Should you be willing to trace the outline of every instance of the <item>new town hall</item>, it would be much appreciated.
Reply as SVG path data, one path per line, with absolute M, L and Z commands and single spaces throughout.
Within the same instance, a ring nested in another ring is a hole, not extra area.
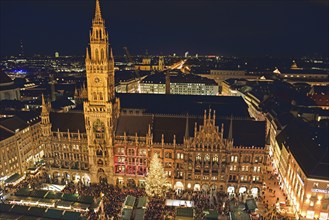
M 197 96 L 132 94 L 115 94 L 114 67 L 114 60 L 108 34 L 101 13 L 99 1 L 97 0 L 95 13 L 90 34 L 90 47 L 86 51 L 86 69 L 88 98 L 83 102 L 83 111 L 74 110 L 65 113 L 53 112 L 42 96 L 41 130 L 47 172 L 53 178 L 69 180 L 81 180 L 84 184 L 97 183 L 103 181 L 114 184 L 143 186 L 151 156 L 156 152 L 162 160 L 168 178 L 168 185 L 176 189 L 215 189 L 238 193 L 247 191 L 253 193 L 257 193 L 263 182 L 266 167 L 268 151 L 266 143 L 266 128 L 265 123 L 252 120 L 249 116 L 247 106 L 240 97 Z

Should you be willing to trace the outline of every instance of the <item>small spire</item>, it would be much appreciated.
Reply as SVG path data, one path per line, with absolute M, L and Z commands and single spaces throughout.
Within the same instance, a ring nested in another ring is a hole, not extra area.
M 110 52 L 109 58 L 112 59 L 113 59 L 113 53 L 112 48 L 109 48 Z
M 45 99 L 43 93 L 42 94 L 42 98 L 41 96 L 42 102 L 42 107 L 41 105 L 42 109 L 42 114 L 48 113 L 47 104 L 46 106 Z
M 88 48 L 87 46 L 86 51 L 86 59 L 89 60 L 90 58 Z
M 151 133 L 151 124 L 149 124 L 148 127 L 148 134 L 150 137 Z
M 47 105 L 45 103 L 44 94 L 42 92 L 42 98 L 41 96 L 42 100 L 42 106 L 43 106 Z
M 100 6 L 99 0 L 96 0 L 95 16 L 95 21 L 102 21 L 101 11 Z

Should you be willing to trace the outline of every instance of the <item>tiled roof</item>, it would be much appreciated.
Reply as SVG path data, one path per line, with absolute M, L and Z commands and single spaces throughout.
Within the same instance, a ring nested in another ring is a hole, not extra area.
M 72 132 L 77 132 L 78 130 L 81 132 L 86 132 L 85 127 L 85 123 L 84 114 L 81 112 L 71 112 L 63 113 L 51 112 L 50 115 L 50 119 L 52 126 L 52 131 L 57 131 L 58 128 L 61 132 L 64 132 L 68 130 L 68 129 Z
M 329 141 L 328 137 L 329 131 L 328 126 L 321 127 L 309 125 L 311 124 L 304 122 L 300 119 L 295 119 L 290 121 L 284 129 L 278 134 L 276 138 L 281 148 L 282 145 L 286 146 L 287 150 L 290 151 L 304 172 L 307 177 L 312 178 L 329 179 Z

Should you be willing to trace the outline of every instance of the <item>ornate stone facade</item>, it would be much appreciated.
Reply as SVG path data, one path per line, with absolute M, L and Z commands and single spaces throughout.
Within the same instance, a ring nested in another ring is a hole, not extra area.
M 43 141 L 45 145 L 47 168 L 52 178 L 80 179 L 86 184 L 106 181 L 113 184 L 124 185 L 134 184 L 143 186 L 150 159 L 155 152 L 163 161 L 168 178 L 168 184 L 175 189 L 185 189 L 189 188 L 197 190 L 215 188 L 226 191 L 236 192 L 259 188 L 263 181 L 263 173 L 265 169 L 267 157 L 267 148 L 265 144 L 253 147 L 249 145 L 235 146 L 232 127 L 233 119 L 226 119 L 229 124 L 226 129 L 228 129 L 228 135 L 224 135 L 224 125 L 218 123 L 223 119 L 217 120 L 215 111 L 205 111 L 203 116 L 149 114 L 140 109 L 120 109 L 120 100 L 114 96 L 114 61 L 111 48 L 108 43 L 108 37 L 100 10 L 99 1 L 97 0 L 95 16 L 90 37 L 90 51 L 87 47 L 86 58 L 86 66 L 88 98 L 84 103 L 84 114 L 76 112 L 62 113 L 50 113 L 45 103 L 43 103 L 42 122 Z M 265 139 L 265 127 L 259 137 Z

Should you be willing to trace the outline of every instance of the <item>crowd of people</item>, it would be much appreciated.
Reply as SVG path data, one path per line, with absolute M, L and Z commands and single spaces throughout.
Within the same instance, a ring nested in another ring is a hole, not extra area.
M 145 213 L 145 219 L 171 219 L 175 217 L 175 207 L 170 207 L 165 205 L 165 200 L 168 199 L 183 200 L 192 201 L 197 219 L 202 219 L 204 215 L 204 210 L 215 210 L 220 214 L 228 214 L 229 210 L 229 203 L 233 200 L 242 201 L 248 196 L 244 194 L 237 195 L 233 198 L 227 193 L 221 191 L 211 190 L 200 190 L 202 191 L 184 190 L 176 191 L 171 189 L 166 194 L 165 198 L 149 198 L 148 201 Z M 134 186 L 126 187 L 124 186 L 120 187 L 105 183 L 99 184 L 93 184 L 89 186 L 84 185 L 81 181 L 76 182 L 70 181 L 65 181 L 66 185 L 62 192 L 68 194 L 76 194 L 95 197 L 94 201 L 102 197 L 102 207 L 96 212 L 90 209 L 87 213 L 83 213 L 90 219 L 98 219 L 100 214 L 104 215 L 108 219 L 119 219 L 120 214 L 125 198 L 129 195 L 139 198 L 140 197 L 146 196 L 145 189 Z M 24 180 L 14 187 L 11 190 L 16 191 L 21 188 L 39 189 L 45 183 L 58 183 L 57 181 L 53 182 L 45 172 L 41 172 L 37 175 L 28 175 Z M 258 198 L 259 202 L 263 203 L 265 207 L 265 212 L 272 210 L 273 206 L 266 202 L 264 192 Z M 276 192 L 269 187 L 263 189 L 270 192 L 275 196 Z

